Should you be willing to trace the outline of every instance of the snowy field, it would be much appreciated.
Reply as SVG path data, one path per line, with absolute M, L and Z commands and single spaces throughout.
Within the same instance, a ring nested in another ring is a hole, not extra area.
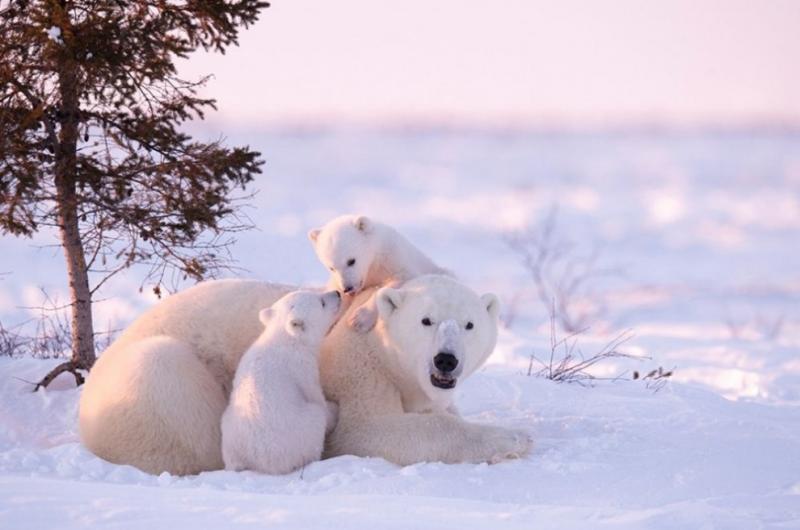
M 259 229 L 242 235 L 233 251 L 244 276 L 304 285 L 321 285 L 327 277 L 306 239 L 306 231 L 341 213 L 360 212 L 390 223 L 478 292 L 495 291 L 505 306 L 499 345 L 484 369 L 460 386 L 458 405 L 469 420 L 530 429 L 536 450 L 524 459 L 491 466 L 426 463 L 402 468 L 378 459 L 343 457 L 311 464 L 301 473 L 278 477 L 220 471 L 193 477 L 149 476 L 133 468 L 108 464 L 90 455 L 78 442 L 76 419 L 79 391 L 66 376 L 38 395 L 23 380 L 38 379 L 56 360 L 0 358 L 0 528 L 202 528 L 239 527 L 314 528 L 722 528 L 800 528 L 800 134 L 771 132 L 623 133 L 588 134 L 455 131 L 293 131 L 229 134 L 229 143 L 249 143 L 263 152 L 267 163 L 249 214 Z M 538 229 L 555 210 L 554 240 L 583 268 L 594 255 L 594 271 L 572 305 L 590 329 L 577 336 L 577 348 L 589 356 L 626 329 L 634 335 L 621 349 L 642 360 L 614 359 L 596 366 L 594 385 L 560 384 L 527 374 L 532 352 L 541 360 L 549 356 L 550 328 L 547 307 L 537 297 L 534 281 L 507 240 L 524 229 Z M 0 321 L 9 326 L 37 316 L 43 289 L 64 301 L 62 256 L 46 233 L 33 241 L 1 239 Z M 109 282 L 97 307 L 98 330 L 123 327 L 155 298 L 140 288 L 139 270 Z M 659 367 L 674 372 L 659 389 L 631 377 Z

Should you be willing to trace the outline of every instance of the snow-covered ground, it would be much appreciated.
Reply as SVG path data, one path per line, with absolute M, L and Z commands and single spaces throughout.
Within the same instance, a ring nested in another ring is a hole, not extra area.
M 305 237 L 307 230 L 342 212 L 363 212 L 393 224 L 477 291 L 495 291 L 507 307 L 498 348 L 486 367 L 461 387 L 458 402 L 463 414 L 473 420 L 531 429 L 537 449 L 525 459 L 492 466 L 427 463 L 401 468 L 378 459 L 346 457 L 316 463 L 285 478 L 216 471 L 195 477 L 149 476 L 129 467 L 111 465 L 92 456 L 78 443 L 76 423 L 78 392 L 67 377 L 35 395 L 24 381 L 39 378 L 55 360 L 0 359 L 0 528 L 110 526 L 119 528 L 266 526 L 284 527 L 497 528 L 800 528 L 800 134 L 751 132 L 581 134 L 455 131 L 294 131 L 230 134 L 229 143 L 248 142 L 264 151 L 267 162 L 250 215 L 260 229 L 243 235 L 233 251 L 248 276 L 290 283 L 321 284 L 326 278 Z M 597 269 L 614 269 L 615 275 L 597 277 L 578 306 L 590 308 L 590 330 L 577 337 L 579 349 L 590 355 L 624 329 L 636 334 L 623 348 L 647 360 L 614 360 L 598 366 L 595 375 L 611 378 L 589 387 L 561 384 L 526 375 L 531 354 L 548 357 L 549 321 L 528 274 L 506 242 L 507 235 L 541 223 L 556 204 L 558 240 L 572 242 L 572 256 L 598 255 Z M 63 300 L 61 255 L 44 234 L 32 242 L 4 238 L 0 244 L 0 298 L 0 322 L 23 322 L 41 301 L 39 286 Z M 133 272 L 109 284 L 97 309 L 99 329 L 122 326 L 154 300 Z M 658 392 L 629 376 L 661 366 L 675 373 Z

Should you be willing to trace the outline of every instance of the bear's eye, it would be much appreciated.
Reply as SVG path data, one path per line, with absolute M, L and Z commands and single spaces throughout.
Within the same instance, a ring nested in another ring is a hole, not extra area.
M 347 264 L 348 268 L 349 267 L 353 266 L 356 262 L 357 261 L 353 258 L 352 258 L 348 260 L 346 264 Z
M 421 322 L 424 326 L 430 326 L 432 325 L 432 321 L 427 317 L 426 317 L 422 319 Z
M 468 323 L 467 321 L 466 327 L 465 325 L 466 330 L 470 330 L 474 328 L 474 326 L 473 322 L 469 321 Z
M 324 309 L 326 306 L 326 304 L 324 299 L 320 299 L 321 305 Z
M 331 272 L 335 272 L 335 268 L 333 267 L 328 267 Z

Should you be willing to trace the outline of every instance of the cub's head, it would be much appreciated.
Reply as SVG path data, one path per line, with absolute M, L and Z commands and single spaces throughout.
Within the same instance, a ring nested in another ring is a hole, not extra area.
M 381 319 L 378 331 L 391 355 L 396 357 L 395 362 L 408 374 L 413 374 L 421 388 L 430 399 L 441 402 L 452 399 L 451 392 L 461 380 L 472 374 L 490 355 L 496 345 L 499 304 L 494 294 L 478 295 L 457 281 L 447 276 L 427 275 L 409 281 L 399 289 L 384 287 L 376 293 L 376 301 Z
M 270 307 L 261 310 L 259 317 L 268 332 L 273 331 L 284 332 L 301 341 L 313 344 L 320 343 L 335 321 L 338 315 L 341 303 L 341 297 L 337 291 L 322 293 L 304 290 L 300 290 L 288 294 L 278 300 Z
M 370 266 L 374 260 L 377 247 L 374 235 L 374 224 L 372 220 L 364 216 L 358 216 L 346 215 L 332 220 L 321 228 L 311 230 L 308 234 L 310 240 L 320 261 L 330 270 L 335 280 L 337 289 L 347 294 L 355 294 L 362 289 Z

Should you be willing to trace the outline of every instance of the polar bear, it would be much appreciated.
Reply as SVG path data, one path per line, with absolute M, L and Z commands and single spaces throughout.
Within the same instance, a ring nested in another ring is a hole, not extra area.
M 447 462 L 493 462 L 502 457 L 525 453 L 530 441 L 521 431 L 469 423 L 446 411 L 453 399 L 451 386 L 457 386 L 487 358 L 495 343 L 498 305 L 492 294 L 481 297 L 450 277 L 426 276 L 411 281 L 400 289 L 385 292 L 381 304 L 384 320 L 368 333 L 358 334 L 342 318 L 323 342 L 320 360 L 321 383 L 327 399 L 339 403 L 339 423 L 326 441 L 326 455 L 350 454 L 380 456 L 399 463 L 443 460 Z M 220 425 L 240 357 L 263 331 L 258 312 L 297 288 L 251 280 L 219 280 L 205 282 L 164 299 L 133 322 L 97 360 L 83 388 L 79 407 L 79 429 L 82 442 L 93 453 L 113 463 L 129 464 L 150 473 L 194 474 L 223 468 Z M 450 352 L 459 363 L 448 370 L 454 359 L 440 356 L 438 373 L 430 367 L 446 338 L 450 336 Z M 443 329 L 440 323 L 450 320 L 459 324 L 458 331 L 450 323 Z M 430 328 L 421 322 L 430 318 Z M 365 290 L 362 299 L 373 294 Z
M 532 441 L 525 431 L 471 423 L 457 416 L 452 405 L 456 386 L 481 366 L 492 352 L 496 342 L 499 305 L 495 295 L 487 294 L 480 297 L 451 277 L 440 275 L 424 275 L 409 281 L 401 288 L 383 287 L 375 294 L 368 290 L 358 296 L 350 311 L 366 298 L 374 295 L 380 316 L 379 323 L 371 333 L 362 334 L 339 322 L 324 342 L 320 361 L 323 388 L 327 397 L 340 405 L 337 426 L 327 439 L 326 457 L 347 454 L 382 457 L 397 464 L 406 465 L 421 461 L 464 462 L 495 462 L 528 454 Z
M 375 221 L 365 216 L 345 215 L 333 219 L 321 228 L 310 230 L 308 236 L 320 261 L 331 271 L 331 277 L 327 287 L 340 290 L 351 297 L 368 288 L 386 286 L 397 287 L 415 277 L 426 274 L 450 274 L 447 270 L 439 267 L 429 258 L 392 227 Z M 359 309 L 350 313 L 349 324 L 360 332 L 366 332 L 374 327 L 378 314 L 374 298 L 369 298 Z
M 223 468 L 221 448 L 220 420 L 227 403 L 233 378 L 241 356 L 258 337 L 263 329 L 258 316 L 261 309 L 268 307 L 296 287 L 249 280 L 227 279 L 204 282 L 164 299 L 135 320 L 98 358 L 87 378 L 82 390 L 79 409 L 79 432 L 83 444 L 96 455 L 114 463 L 133 465 L 147 472 L 157 474 L 166 471 L 179 476 Z
M 242 357 L 235 375 L 231 395 L 221 423 L 222 451 L 225 468 L 238 471 L 248 469 L 270 474 L 285 474 L 321 458 L 325 435 L 335 424 L 335 407 L 325 401 L 319 381 L 318 355 L 323 338 L 334 322 L 340 308 L 340 295 L 337 290 L 322 294 L 310 291 L 295 291 L 283 297 L 270 307 L 264 309 L 258 314 L 265 330 Z

